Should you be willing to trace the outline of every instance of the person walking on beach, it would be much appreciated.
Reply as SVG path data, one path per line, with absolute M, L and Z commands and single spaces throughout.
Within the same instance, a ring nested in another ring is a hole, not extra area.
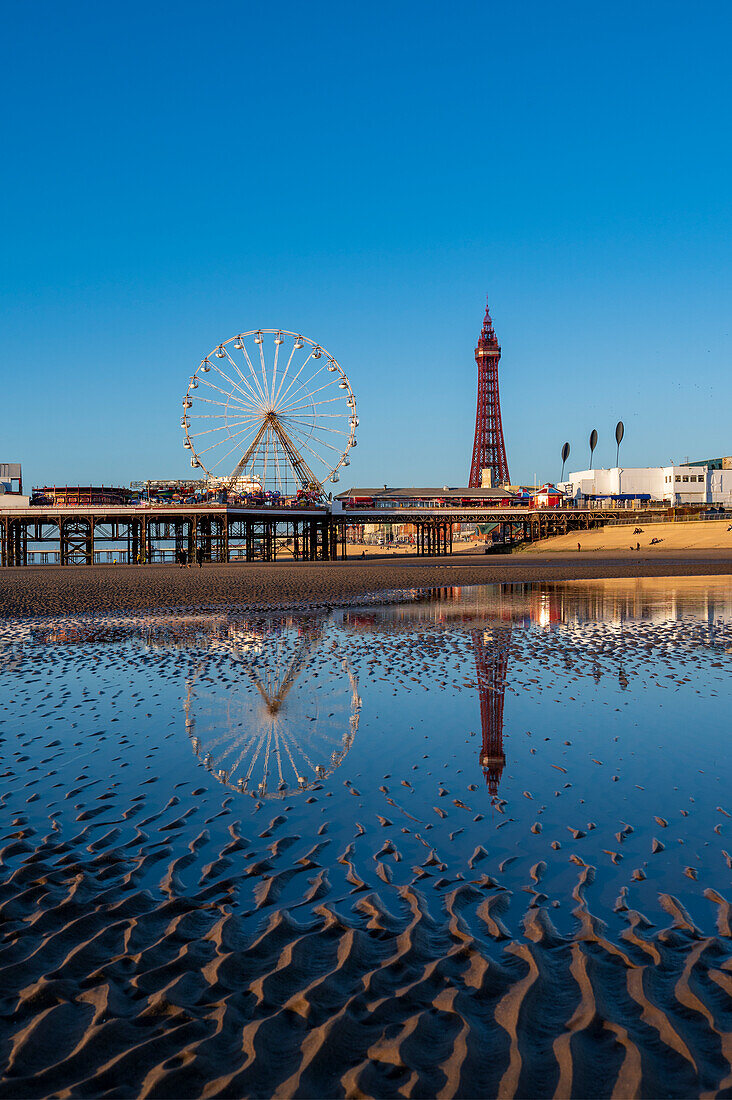
M 199 546 L 196 550 L 196 561 L 199 568 L 203 567 L 202 566 L 203 560 L 203 548 Z
M 577 547 L 578 552 L 582 551 L 581 550 L 581 544 L 578 540 Z

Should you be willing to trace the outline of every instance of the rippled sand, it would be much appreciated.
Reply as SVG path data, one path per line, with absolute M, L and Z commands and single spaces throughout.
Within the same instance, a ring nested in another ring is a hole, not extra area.
M 334 615 L 116 615 L 7 623 L 0 630 L 0 742 L 4 764 L 0 789 L 0 1006 L 1 1096 L 654 1096 L 729 1095 L 732 1090 L 732 916 L 727 899 L 732 866 L 728 704 L 732 651 L 732 589 L 726 581 L 692 584 L 535 586 L 440 592 L 392 606 L 347 607 Z M 238 788 L 234 756 L 249 728 L 269 715 L 292 746 L 350 730 L 327 774 L 279 786 Z M 486 765 L 486 722 L 503 736 L 504 765 Z M 500 723 L 479 707 L 480 701 L 501 699 Z M 687 739 L 686 714 L 699 716 Z

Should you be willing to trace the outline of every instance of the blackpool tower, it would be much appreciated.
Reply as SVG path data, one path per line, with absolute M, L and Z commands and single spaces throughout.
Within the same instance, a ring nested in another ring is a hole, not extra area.
M 498 368 L 501 352 L 490 315 L 487 305 L 481 333 L 475 352 L 478 374 L 477 402 L 475 435 L 469 483 L 469 487 L 480 487 L 482 483 L 482 471 L 489 468 L 492 472 L 492 485 L 505 484 L 510 481 L 502 427 L 499 391 Z

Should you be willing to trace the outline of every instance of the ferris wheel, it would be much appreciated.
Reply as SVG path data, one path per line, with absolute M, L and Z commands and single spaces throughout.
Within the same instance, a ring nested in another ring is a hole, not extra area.
M 209 477 L 234 488 L 243 483 L 257 484 L 262 490 L 288 495 L 299 489 L 322 493 L 325 482 L 338 482 L 340 470 L 350 464 L 349 451 L 356 446 L 356 401 L 349 382 L 339 363 L 322 346 L 296 333 L 278 329 L 259 329 L 239 334 L 220 344 L 204 358 L 192 376 L 183 399 L 182 425 L 192 468 L 201 468 Z
M 361 706 L 357 679 L 346 657 L 325 658 L 318 654 L 323 638 L 322 627 L 300 632 L 284 629 L 258 635 L 249 634 L 242 645 L 229 647 L 238 676 L 227 683 L 208 676 L 205 662 L 186 680 L 185 724 L 195 756 L 218 781 L 233 790 L 265 799 L 280 799 L 308 789 L 328 778 L 350 750 L 358 729 Z

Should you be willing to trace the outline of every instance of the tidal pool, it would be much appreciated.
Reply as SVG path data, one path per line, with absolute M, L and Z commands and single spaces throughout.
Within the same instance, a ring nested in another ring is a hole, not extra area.
M 45 621 L 8 621 L 0 626 L 0 843 L 1 1095 L 416 1095 L 683 1095 L 732 1087 L 732 952 L 730 934 L 732 585 L 727 577 L 492 586 L 403 593 L 392 603 L 252 614 L 241 608 Z

